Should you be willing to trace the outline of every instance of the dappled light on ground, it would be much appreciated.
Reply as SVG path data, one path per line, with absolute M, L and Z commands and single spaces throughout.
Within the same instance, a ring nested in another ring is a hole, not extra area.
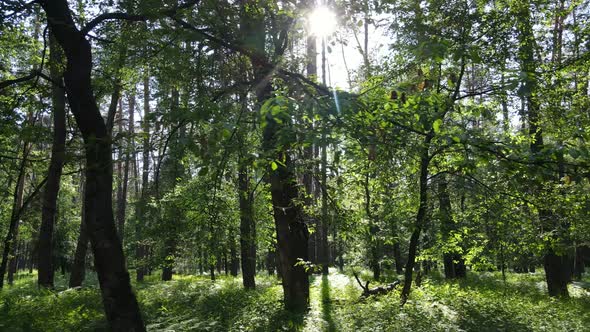
M 575 290 L 573 299 L 565 300 L 551 299 L 536 286 L 545 277 L 541 274 L 509 274 L 505 284 L 498 273 L 469 274 L 467 280 L 450 282 L 436 275 L 425 278 L 421 287 L 414 290 L 406 306 L 399 308 L 399 289 L 387 294 L 361 299 L 361 290 L 352 277 L 331 269 L 329 276 L 311 275 L 311 300 L 309 312 L 304 315 L 291 314 L 283 309 L 281 284 L 275 277 L 257 276 L 257 289 L 248 291 L 243 289 L 240 278 L 221 276 L 214 283 L 205 276 L 175 276 L 172 282 L 160 282 L 156 275 L 149 276 L 145 282 L 134 286 L 149 331 L 352 331 L 574 331 L 585 331 L 590 324 L 590 297 L 583 287 L 589 284 L 587 280 L 576 283 L 570 287 Z M 61 276 L 56 279 L 56 291 L 38 290 L 33 275 L 22 274 L 14 286 L 3 290 L 0 296 L 0 331 L 101 331 L 107 329 L 95 277 L 91 273 L 88 279 L 90 284 L 79 290 L 65 290 L 66 281 Z

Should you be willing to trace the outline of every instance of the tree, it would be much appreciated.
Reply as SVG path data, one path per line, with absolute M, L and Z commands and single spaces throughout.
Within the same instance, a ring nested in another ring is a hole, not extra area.
M 85 209 L 85 219 L 93 252 L 107 318 L 113 330 L 122 331 L 141 331 L 145 330 L 136 299 L 132 291 L 120 240 L 117 235 L 112 208 L 112 177 L 111 140 L 95 100 L 91 83 L 92 53 L 90 44 L 86 38 L 85 33 L 77 28 L 71 15 L 68 3 L 64 1 L 42 1 L 40 3 L 47 16 L 48 23 L 67 60 L 67 64 L 64 74 L 64 81 L 70 107 L 84 139 L 86 162 L 86 182 L 84 203 Z
M 51 157 L 43 198 L 42 219 L 39 235 L 38 250 L 39 255 L 38 260 L 38 284 L 41 286 L 51 288 L 53 287 L 53 275 L 54 269 L 52 260 L 53 258 L 53 232 L 57 207 L 57 198 L 60 184 L 63 165 L 65 157 L 66 123 L 65 90 L 61 85 L 62 81 L 63 54 L 54 37 L 50 35 L 50 69 L 53 82 L 52 89 L 53 139 Z

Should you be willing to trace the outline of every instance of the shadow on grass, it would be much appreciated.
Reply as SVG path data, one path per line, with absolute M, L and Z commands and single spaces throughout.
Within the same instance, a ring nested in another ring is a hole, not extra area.
M 308 312 L 302 311 L 295 312 L 284 309 L 281 309 L 274 312 L 269 318 L 269 324 L 265 326 L 260 326 L 253 330 L 255 331 L 300 331 L 304 326 L 304 320 L 307 313 Z M 281 301 L 280 306 L 283 307 L 283 303 Z
M 321 289 L 322 315 L 324 320 L 328 323 L 328 332 L 335 332 L 336 330 L 335 324 L 332 315 L 332 301 L 330 295 L 330 284 L 328 276 L 326 275 L 322 276 Z

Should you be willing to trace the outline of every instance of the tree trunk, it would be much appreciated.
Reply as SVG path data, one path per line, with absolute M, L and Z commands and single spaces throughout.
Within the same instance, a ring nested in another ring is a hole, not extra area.
M 76 247 L 74 258 L 70 275 L 69 288 L 80 287 L 85 277 L 87 251 L 89 239 L 86 224 L 86 216 L 84 204 L 81 205 L 81 218 L 79 234 Z M 80 195 L 81 197 L 85 197 L 86 193 L 85 175 L 82 175 L 80 179 L 81 186 Z
M 239 172 L 238 177 L 238 186 L 240 213 L 240 241 L 241 263 L 243 284 L 245 288 L 250 289 L 255 288 L 256 258 L 256 235 L 255 222 L 253 216 L 252 196 L 250 192 L 250 181 L 248 172 L 248 168 L 245 164 L 244 158 L 240 158 Z
M 168 281 L 172 280 L 174 263 L 174 258 L 173 258 L 175 246 L 174 240 L 168 238 L 165 242 L 165 250 L 166 256 L 164 259 L 164 263 L 162 269 L 162 275 L 161 277 L 162 281 Z
M 296 201 L 299 197 L 296 177 L 293 172 L 293 166 L 288 145 L 278 145 L 278 137 L 282 129 L 286 124 L 277 122 L 272 116 L 271 112 L 267 112 L 262 141 L 264 151 L 271 160 L 282 161 L 268 166 L 268 181 L 270 185 L 276 231 L 281 274 L 285 305 L 288 310 L 307 310 L 309 302 L 309 278 L 304 265 L 308 260 L 307 248 L 309 233 L 306 225 L 303 221 L 301 208 Z M 271 97 L 272 87 L 270 83 L 272 70 L 258 61 L 258 57 L 266 58 L 265 42 L 266 38 L 264 7 L 255 5 L 250 6 L 250 2 L 242 1 L 242 11 L 241 32 L 246 47 L 254 52 L 251 61 L 254 68 L 254 75 L 257 82 L 256 89 L 256 99 L 259 107 Z M 276 49 L 273 57 L 280 57 L 284 50 Z
M 538 158 L 544 147 L 542 128 L 540 126 L 540 103 L 536 94 L 537 88 L 536 72 L 538 67 L 534 54 L 537 45 L 533 32 L 529 3 L 516 3 L 514 9 L 517 20 L 519 47 L 519 57 L 522 71 L 527 74 L 526 79 L 523 83 L 522 96 L 526 101 L 528 113 L 529 135 L 532 139 L 530 150 L 534 160 Z M 557 243 L 563 243 L 565 239 L 560 238 L 556 231 L 560 218 L 546 208 L 540 208 L 539 213 L 539 218 L 545 232 L 551 232 L 552 239 L 545 244 L 544 265 L 549 296 L 556 296 L 569 297 L 567 286 L 569 279 L 569 273 L 565 272 L 569 270 L 569 256 L 565 253 L 558 253 L 553 246 Z M 536 178 L 535 190 L 538 192 L 542 190 L 542 184 L 552 180 L 553 175 L 548 173 L 537 165 L 532 165 L 530 171 Z
M 311 206 L 315 203 L 314 187 L 315 153 L 315 143 L 313 143 L 313 137 L 307 137 L 309 145 L 303 148 L 303 158 L 309 163 L 303 174 L 303 185 L 305 189 L 305 195 L 304 200 L 306 205 Z M 315 35 L 309 30 L 306 42 L 306 67 L 307 77 L 314 81 L 318 81 L 317 72 L 317 48 Z M 312 263 L 317 264 L 317 232 L 314 232 L 310 237 L 308 249 L 308 255 Z M 307 114 L 310 119 L 314 119 L 314 107 L 309 107 Z M 317 219 L 312 215 L 307 216 L 309 223 L 317 224 Z M 309 1 L 313 3 L 307 5 L 310 10 L 314 8 L 313 1 Z M 313 132 L 313 123 L 312 126 L 311 130 Z
M 393 254 L 395 263 L 396 273 L 399 274 L 403 274 L 403 265 L 401 255 L 401 251 L 400 247 L 399 240 L 395 240 L 397 241 L 393 244 Z
M 439 176 L 438 190 L 439 206 L 439 211 L 441 222 L 440 228 L 441 230 L 443 242 L 448 242 L 449 237 L 452 236 L 452 232 L 456 230 L 455 222 L 453 218 L 450 197 L 448 190 L 448 185 L 447 180 L 444 174 Z M 464 260 L 460 253 L 453 249 L 449 252 L 443 252 L 443 261 L 445 276 L 448 279 L 461 278 L 465 277 L 466 272 Z
M 230 236 L 230 270 L 231 268 L 230 274 L 234 277 L 238 275 L 239 264 L 240 260 L 239 260 L 237 252 L 236 243 L 234 237 L 233 230 Z
M 132 291 L 121 244 L 118 238 L 112 210 L 112 176 L 111 139 L 95 99 L 91 83 L 92 59 L 91 45 L 76 27 L 67 2 L 63 0 L 39 1 L 47 15 L 48 23 L 67 58 L 67 66 L 63 76 L 70 106 L 82 135 L 85 145 L 86 167 L 86 191 L 84 201 L 87 226 L 93 253 L 107 319 L 112 331 L 145 331 L 138 304 Z
M 3 286 L 4 282 L 4 278 L 7 268 L 12 260 L 11 255 L 14 256 L 14 248 L 18 233 L 18 226 L 20 219 L 20 217 L 24 187 L 24 182 L 26 166 L 28 155 L 28 143 L 24 141 L 23 152 L 23 158 L 20 164 L 15 189 L 13 195 L 13 202 L 12 211 L 10 219 L 9 228 L 4 243 L 2 261 L 0 264 L 0 290 Z M 10 282 L 10 270 L 9 272 L 9 284 Z
M 149 75 L 147 71 L 145 71 L 143 79 L 144 94 L 143 105 L 144 111 L 142 124 L 143 128 L 143 149 L 142 153 L 143 157 L 142 174 L 142 183 L 141 196 L 137 206 L 136 241 L 137 241 L 136 254 L 136 259 L 137 263 L 136 272 L 136 280 L 140 282 L 144 280 L 144 277 L 147 271 L 146 258 L 147 250 L 146 245 L 142 243 L 142 231 L 143 225 L 140 223 L 145 222 L 145 218 L 147 211 L 147 205 L 149 182 L 149 168 L 150 130 L 149 120 L 148 119 L 150 110 L 149 107 L 150 96 L 149 79 Z
M 322 192 L 322 197 L 320 238 L 319 245 L 319 257 L 318 262 L 321 266 L 322 275 L 328 275 L 329 269 L 329 253 L 328 234 L 329 222 L 328 207 L 327 164 L 327 150 L 328 146 L 327 139 L 326 128 L 324 128 L 322 136 L 321 166 L 322 168 L 321 174 Z
M 61 176 L 65 157 L 66 123 L 65 100 L 65 90 L 56 84 L 52 84 L 53 137 L 52 150 L 46 185 L 43 198 L 42 217 L 39 234 L 38 249 L 38 285 L 52 289 L 54 285 L 53 262 L 53 233 L 56 215 L 58 194 L 59 193 Z M 53 80 L 61 84 L 62 80 L 62 74 L 60 69 L 63 62 L 63 54 L 51 32 L 50 34 L 50 74 Z
M 380 279 L 381 269 L 380 263 L 381 255 L 381 246 L 378 237 L 379 228 L 376 222 L 376 216 L 372 213 L 371 204 L 370 180 L 371 176 L 370 171 L 370 163 L 367 166 L 367 172 L 365 175 L 364 187 L 365 195 L 365 212 L 369 221 L 369 237 L 368 241 L 369 249 L 369 265 L 373 273 L 373 277 L 376 281 Z
M 405 269 L 404 278 L 404 285 L 401 294 L 401 301 L 402 305 L 406 303 L 411 289 L 413 271 L 419 243 L 420 233 L 426 221 L 428 204 L 428 169 L 430 161 L 429 149 L 431 141 L 433 137 L 433 133 L 429 132 L 424 138 L 421 155 L 420 164 L 419 187 L 419 206 L 413 231 L 410 240 L 408 252 L 408 258 Z
M 121 243 L 123 244 L 124 240 L 124 232 L 126 212 L 128 184 L 129 174 L 130 156 L 131 142 L 132 138 L 127 136 L 126 143 L 123 148 L 125 149 L 124 156 L 124 164 L 121 171 L 121 161 L 119 161 L 119 175 L 121 176 L 120 181 L 119 188 L 117 192 L 117 211 L 116 215 L 118 232 Z M 119 99 L 120 118 L 119 119 L 119 132 L 123 133 L 123 116 L 122 99 Z M 129 108 L 129 112 L 133 111 L 130 102 Z M 129 129 L 128 133 L 130 136 L 131 129 Z M 129 127 L 131 127 L 133 123 L 129 123 Z M 132 119 L 131 114 L 129 119 Z

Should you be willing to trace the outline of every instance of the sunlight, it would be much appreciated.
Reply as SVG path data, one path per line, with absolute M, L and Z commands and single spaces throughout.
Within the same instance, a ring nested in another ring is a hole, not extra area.
M 331 10 L 324 6 L 320 6 L 315 9 L 309 16 L 309 25 L 311 33 L 316 36 L 321 37 L 325 37 L 329 35 L 335 31 L 337 22 L 335 14 Z

